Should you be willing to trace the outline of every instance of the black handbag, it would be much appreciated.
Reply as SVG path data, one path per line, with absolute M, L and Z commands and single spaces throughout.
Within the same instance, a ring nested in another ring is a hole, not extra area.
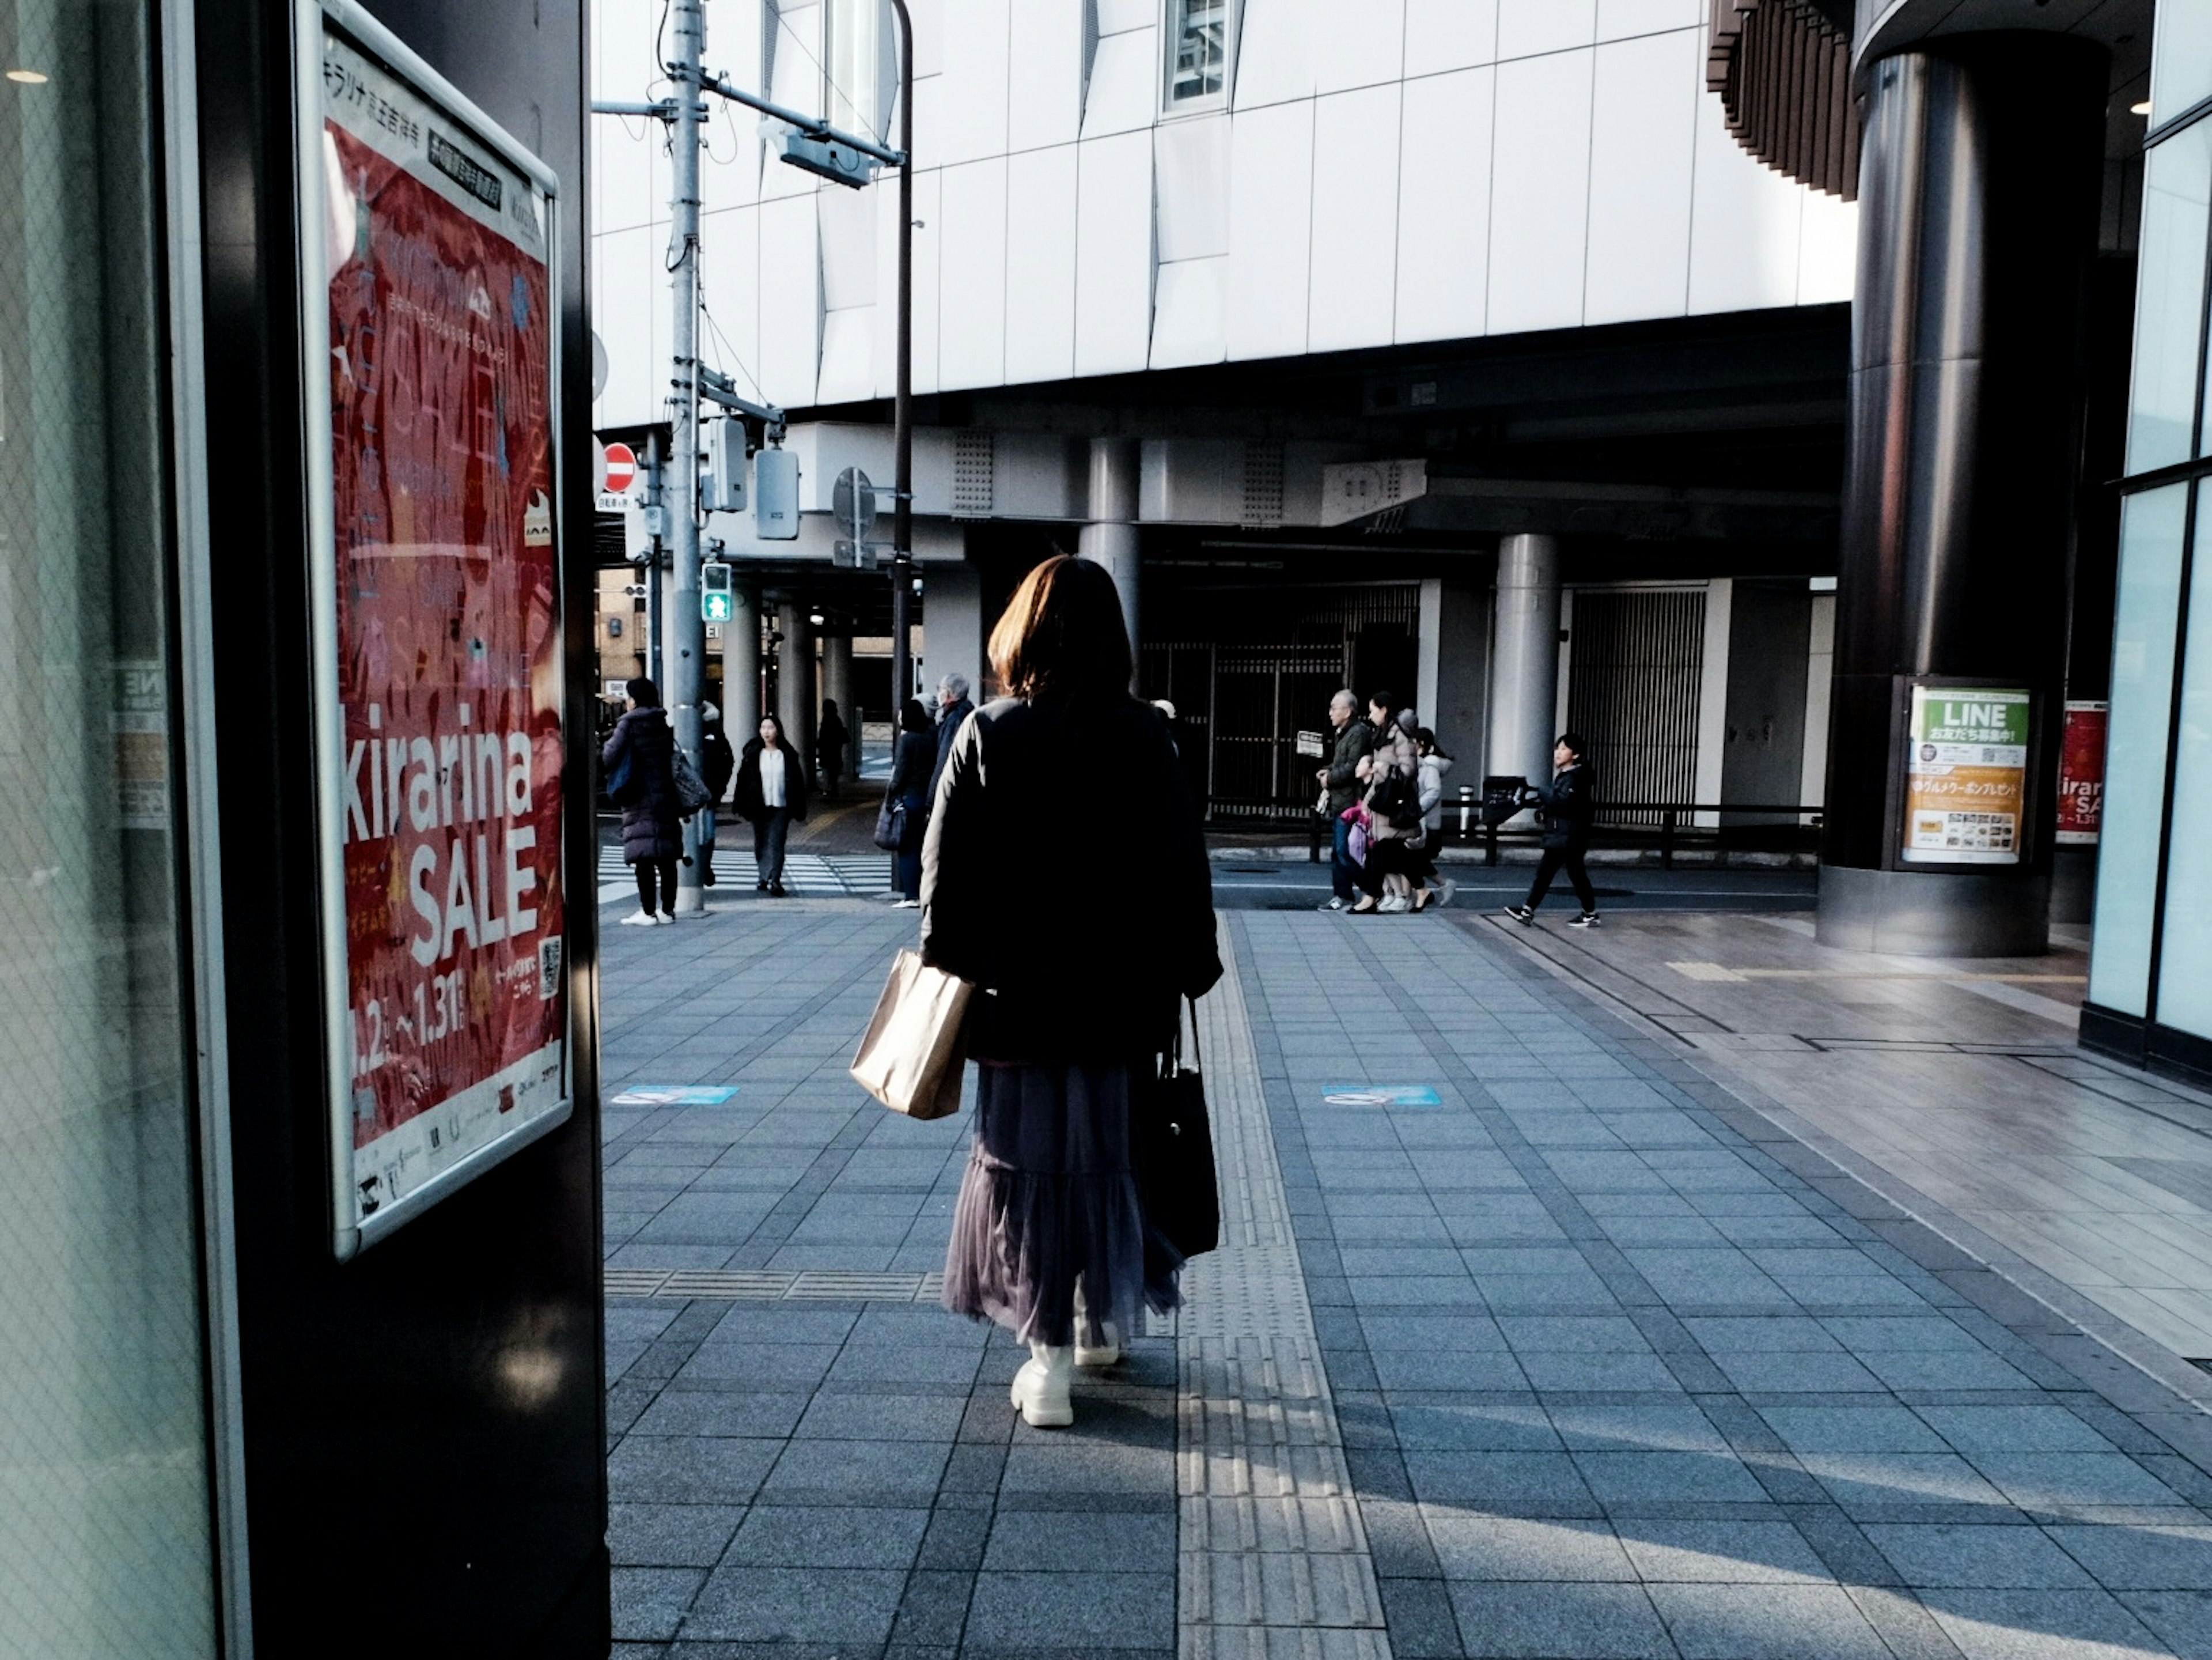
M 1194 1001 L 1192 1006 L 1192 1065 L 1183 1065 L 1180 1010 L 1174 1045 L 1138 1098 L 1133 1151 L 1147 1224 L 1186 1260 L 1215 1249 L 1219 1243 L 1220 1213 L 1215 1163 L 1198 1050 Z
M 873 840 L 878 848 L 890 852 L 899 852 L 904 839 L 908 809 L 904 802 L 887 799 L 880 808 Z

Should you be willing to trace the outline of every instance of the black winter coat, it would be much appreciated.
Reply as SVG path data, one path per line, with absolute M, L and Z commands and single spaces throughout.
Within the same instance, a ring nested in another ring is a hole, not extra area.
M 933 734 L 927 732 L 900 733 L 895 751 L 893 770 L 886 789 L 886 801 L 905 800 L 918 804 L 918 811 L 927 812 L 934 798 L 930 792 L 936 751 Z
M 966 721 L 954 744 L 924 842 L 921 948 L 925 959 L 976 984 L 969 1045 L 979 1060 L 1127 1061 L 1162 1051 L 1172 1039 L 1181 999 L 1201 995 L 1221 976 L 1208 860 L 1195 809 L 1160 714 L 1148 705 L 1122 695 L 992 701 Z
M 714 803 L 719 804 L 725 797 L 734 769 L 735 756 L 720 723 L 709 723 L 702 726 L 700 749 L 700 772 Z
M 972 700 L 964 697 L 954 704 L 939 709 L 934 739 L 934 759 L 927 791 L 929 800 L 933 802 L 939 785 L 960 727 L 975 707 Z
M 674 733 L 661 707 L 635 708 L 622 718 L 602 750 L 602 770 L 611 771 L 625 752 L 630 755 L 631 776 L 643 789 L 637 800 L 622 809 L 622 835 L 625 859 L 631 863 L 682 855 L 682 836 L 672 768 Z
M 1550 786 L 1535 785 L 1530 789 L 1545 818 L 1541 844 L 1546 848 L 1579 850 L 1586 848 L 1590 840 L 1595 809 L 1592 774 L 1585 763 L 1557 773 Z
M 1370 721 L 1357 714 L 1335 736 L 1328 773 L 1328 809 L 1332 816 L 1340 814 L 1359 799 L 1366 787 L 1356 775 L 1358 762 L 1375 750 L 1377 733 Z
M 832 778 L 850 769 L 850 758 L 848 753 L 850 742 L 849 731 L 840 717 L 830 714 L 823 720 L 817 730 L 817 758 L 823 774 Z
M 748 821 L 757 823 L 768 815 L 759 760 L 766 746 L 757 736 L 745 745 L 736 774 L 735 805 L 739 814 Z M 804 821 L 807 815 L 808 780 L 795 749 L 787 743 L 781 746 L 785 756 L 784 782 L 785 804 L 793 820 Z

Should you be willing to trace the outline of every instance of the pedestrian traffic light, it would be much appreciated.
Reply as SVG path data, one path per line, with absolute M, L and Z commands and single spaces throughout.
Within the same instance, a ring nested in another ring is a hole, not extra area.
M 733 596 L 731 580 L 731 567 L 726 562 L 711 561 L 702 564 L 701 571 L 701 612 L 703 622 L 725 623 L 732 620 L 733 613 Z

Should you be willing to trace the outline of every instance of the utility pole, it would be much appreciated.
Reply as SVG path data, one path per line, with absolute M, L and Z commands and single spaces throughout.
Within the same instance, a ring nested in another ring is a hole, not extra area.
M 702 0 L 673 0 L 670 11 L 676 59 L 666 67 L 675 84 L 672 138 L 672 186 L 671 247 L 673 357 L 672 459 L 665 495 L 669 508 L 673 581 L 663 617 L 667 684 L 661 688 L 678 744 L 696 764 L 699 755 L 704 642 L 700 593 L 700 532 L 698 507 L 699 400 L 697 346 L 700 189 L 699 171 L 700 131 L 705 112 L 701 91 L 704 23 Z M 682 820 L 683 856 L 679 867 L 676 913 L 698 914 L 705 909 L 696 818 Z
M 912 532 L 912 294 L 914 71 L 913 29 L 906 0 L 891 0 L 900 28 L 900 165 L 898 225 L 898 298 L 894 419 L 895 484 L 892 576 L 893 695 L 891 718 L 895 748 L 900 711 L 913 691 L 910 620 L 913 585 Z

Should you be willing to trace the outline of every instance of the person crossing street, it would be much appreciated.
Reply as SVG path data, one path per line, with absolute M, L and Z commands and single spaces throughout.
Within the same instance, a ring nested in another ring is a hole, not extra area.
M 1522 792 L 1522 804 L 1538 806 L 1544 818 L 1541 857 L 1528 896 L 1522 904 L 1505 907 L 1507 914 L 1523 925 L 1532 924 L 1554 878 L 1564 869 L 1582 906 L 1581 914 L 1567 926 L 1585 929 L 1598 926 L 1601 920 L 1584 861 L 1595 814 L 1592 772 L 1585 762 L 1585 743 L 1580 735 L 1570 731 L 1557 739 L 1553 756 L 1556 775 L 1549 786 L 1534 786 Z

